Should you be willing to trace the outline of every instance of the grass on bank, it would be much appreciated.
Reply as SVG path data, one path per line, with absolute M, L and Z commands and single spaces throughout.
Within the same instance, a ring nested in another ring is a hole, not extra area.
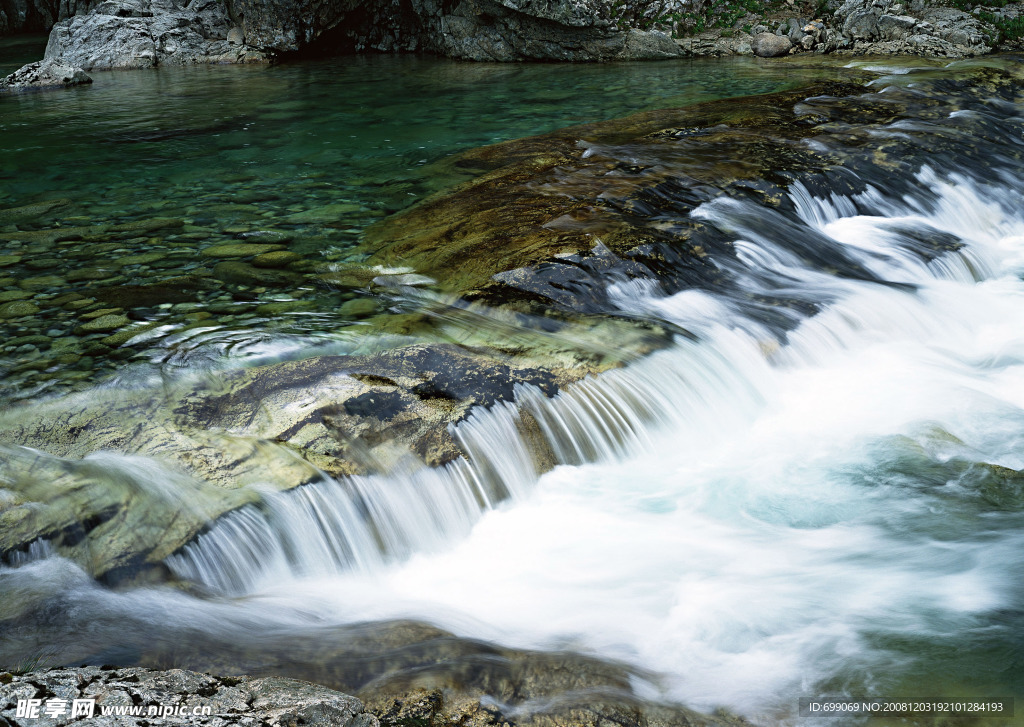
M 610 0 L 610 18 L 623 30 L 632 27 L 647 30 L 654 28 L 670 29 L 673 37 L 698 33 L 711 29 L 734 29 L 741 20 L 751 15 L 763 18 L 783 12 L 806 18 L 820 18 L 831 15 L 839 5 L 838 0 L 723 0 Z M 1024 39 L 1024 16 L 1006 19 L 992 11 L 1019 4 L 1023 0 L 945 0 L 934 4 L 943 4 L 971 13 L 980 8 L 976 14 L 979 19 L 993 25 L 999 34 L 995 42 Z M 750 32 L 749 22 L 741 28 L 745 32 Z

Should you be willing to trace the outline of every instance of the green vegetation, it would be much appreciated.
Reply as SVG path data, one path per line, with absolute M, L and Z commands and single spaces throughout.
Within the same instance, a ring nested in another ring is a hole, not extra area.
M 764 17 L 783 11 L 802 17 L 819 18 L 829 13 L 831 0 L 806 0 L 792 4 L 782 0 L 696 0 L 684 4 L 678 0 L 649 0 L 645 2 L 634 0 L 612 0 L 609 9 L 609 16 L 619 29 L 636 28 L 647 30 L 654 28 L 662 29 L 676 37 L 686 34 L 699 33 L 712 28 L 731 29 L 749 15 Z M 752 24 L 748 22 L 742 25 L 742 32 L 750 32 Z
M 976 14 L 979 19 L 992 25 L 996 28 L 998 35 L 994 40 L 998 42 L 1021 39 L 1024 35 L 1024 17 L 1020 17 L 1008 19 L 1000 17 L 989 9 L 996 8 L 1004 8 L 1008 6 L 1020 4 L 1021 0 L 985 0 L 981 2 L 974 0 L 948 0 L 948 5 L 966 12 L 972 12 L 977 8 L 983 8 Z

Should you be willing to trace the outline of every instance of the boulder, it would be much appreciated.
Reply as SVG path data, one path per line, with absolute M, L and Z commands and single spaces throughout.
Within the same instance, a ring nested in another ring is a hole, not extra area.
M 171 0 L 106 0 L 91 13 L 63 20 L 53 27 L 44 57 L 87 69 L 146 68 L 162 65 L 184 65 L 200 63 L 240 63 L 265 61 L 266 57 L 255 49 L 227 40 L 231 26 L 224 5 L 217 0 L 197 0 L 182 8 Z
M 58 88 L 64 88 L 79 85 L 92 83 L 92 78 L 88 75 L 82 69 L 54 59 L 48 59 L 25 65 L 20 69 L 0 80 L 0 93 L 4 92 Z
M 840 29 L 842 40 L 838 45 L 848 52 L 860 54 L 911 54 L 955 58 L 972 57 L 990 52 L 998 33 L 992 25 L 971 14 L 954 8 L 919 2 L 906 4 L 892 0 L 847 0 L 835 13 L 836 26 Z
M 754 54 L 760 57 L 776 57 L 788 54 L 793 45 L 789 37 L 766 32 L 754 36 L 751 45 Z

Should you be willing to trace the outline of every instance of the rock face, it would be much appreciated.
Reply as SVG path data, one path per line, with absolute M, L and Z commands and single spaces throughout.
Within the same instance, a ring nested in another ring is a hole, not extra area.
M 259 47 L 292 52 L 314 44 L 329 49 L 434 52 L 455 58 L 486 61 L 509 61 L 537 59 L 572 61 L 675 57 L 683 53 L 665 33 L 644 31 L 616 24 L 617 16 L 606 3 L 572 0 L 470 0 L 458 3 L 441 0 L 377 0 L 368 3 L 351 0 L 330 0 L 326 2 L 274 0 L 230 0 L 231 15 L 240 19 L 247 41 Z M 655 5 L 648 0 L 641 0 L 640 6 Z
M 100 725 L 200 725 L 212 727 L 261 724 L 271 727 L 289 727 L 296 724 L 312 727 L 378 727 L 378 719 L 366 712 L 358 699 L 321 686 L 285 678 L 221 678 L 178 669 L 159 671 L 137 668 L 82 667 L 71 669 L 53 669 L 20 675 L 0 674 L 0 725 L 36 724 L 53 727 L 81 719 L 82 715 L 71 718 L 72 707 L 77 699 Z M 39 699 L 37 716 L 18 715 L 18 702 L 31 699 Z M 64 713 L 47 715 L 45 709 L 52 700 L 64 705 Z
M 61 88 L 92 83 L 92 79 L 83 70 L 52 59 L 42 61 L 26 65 L 14 73 L 0 80 L 0 93 L 25 90 L 38 90 L 52 88 Z
M 232 27 L 223 4 L 215 0 L 193 0 L 182 7 L 170 0 L 105 0 L 90 13 L 65 19 L 53 27 L 44 57 L 86 69 L 147 68 L 159 65 L 184 65 L 202 63 L 240 63 L 265 61 L 265 56 L 251 47 L 228 40 Z
M 992 50 L 997 34 L 992 26 L 963 11 L 920 0 L 848 0 L 835 12 L 835 25 L 841 36 L 840 49 L 860 54 L 909 54 L 959 58 L 984 54 Z
M 260 61 L 267 54 L 317 49 L 327 52 L 374 50 L 379 51 L 429 51 L 456 58 L 483 61 L 511 61 L 533 59 L 576 61 L 622 60 L 679 57 L 685 52 L 665 33 L 618 26 L 615 14 L 604 3 L 563 0 L 534 0 L 518 3 L 513 0 L 468 0 L 457 5 L 443 0 L 376 0 L 367 3 L 348 0 L 195 0 L 182 6 L 168 0 L 105 0 L 86 15 L 63 20 L 55 26 L 46 55 L 87 68 L 139 68 L 162 64 Z

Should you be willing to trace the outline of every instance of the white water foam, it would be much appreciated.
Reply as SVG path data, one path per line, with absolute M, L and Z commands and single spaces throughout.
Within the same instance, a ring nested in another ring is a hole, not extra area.
M 1019 513 L 1001 511 L 959 477 L 915 478 L 885 464 L 913 456 L 941 467 L 956 458 L 1024 469 L 1024 222 L 1020 195 L 1004 187 L 980 187 L 960 177 L 944 180 L 926 169 L 918 180 L 938 196 L 934 206 L 867 198 L 879 216 L 857 215 L 856 200 L 815 198 L 798 186 L 792 199 L 806 224 L 842 244 L 863 267 L 914 289 L 837 278 L 802 265 L 794 255 L 744 224 L 739 202 L 711 202 L 698 214 L 737 232 L 737 247 L 754 287 L 765 269 L 827 293 L 832 303 L 781 337 L 740 316 L 735 299 L 693 290 L 666 298 L 642 280 L 618 285 L 612 295 L 628 311 L 673 322 L 697 334 L 632 366 L 568 388 L 553 399 L 523 387 L 516 403 L 476 414 L 454 431 L 472 461 L 397 475 L 321 482 L 227 517 L 169 563 L 178 573 L 230 593 L 252 594 L 235 602 L 181 601 L 159 618 L 284 628 L 400 617 L 430 619 L 458 633 L 522 647 L 573 648 L 630 662 L 662 674 L 659 694 L 706 710 L 722 705 L 758 720 L 794 720 L 796 697 L 822 687 L 883 688 L 917 656 L 885 645 L 895 637 L 954 643 L 979 629 L 993 611 L 1020 609 L 1022 531 Z M 967 247 L 928 261 L 895 245 L 893 221 L 957 235 Z M 535 418 L 560 466 L 538 479 L 517 422 L 522 409 Z M 103 598 L 141 603 L 151 596 L 138 592 Z
M 723 705 L 758 719 L 792 717 L 796 696 L 831 678 L 884 682 L 909 656 L 876 645 L 889 634 L 955 640 L 996 609 L 1014 607 L 1013 576 L 1024 535 L 1000 524 L 1009 516 L 986 508 L 954 478 L 930 488 L 910 485 L 878 464 L 878 457 L 935 449 L 936 462 L 962 456 L 1014 468 L 1024 467 L 1019 447 L 1024 416 L 1024 287 L 1019 279 L 1024 221 L 1006 213 L 1016 201 L 961 180 L 941 181 L 926 171 L 921 177 L 941 198 L 931 214 L 907 204 L 880 218 L 853 215 L 843 202 L 816 200 L 824 212 L 811 217 L 824 233 L 847 244 L 859 260 L 918 290 L 834 279 L 805 267 L 787 273 L 831 287 L 839 299 L 778 342 L 764 340 L 756 326 L 737 325 L 730 300 L 694 290 L 664 299 L 642 283 L 619 289 L 622 305 L 684 325 L 700 335 L 628 368 L 571 388 L 552 401 L 525 389 L 519 403 L 539 420 L 563 466 L 543 476 L 534 490 L 515 488 L 513 503 L 486 512 L 467 537 L 366 573 L 292 580 L 262 593 L 296 600 L 323 613 L 343 611 L 348 619 L 428 617 L 459 633 L 521 646 L 576 648 L 623 659 L 662 673 L 664 695 L 707 709 Z M 969 249 L 929 263 L 884 246 L 892 220 L 919 221 L 964 238 Z M 750 264 L 794 265 L 790 256 L 746 230 Z M 493 453 L 501 441 L 476 439 L 467 431 L 463 440 Z M 729 205 L 713 204 L 703 211 L 708 218 L 730 215 Z M 477 420 L 508 418 L 514 411 L 504 407 Z M 988 280 L 974 282 L 976 270 L 988 270 Z

